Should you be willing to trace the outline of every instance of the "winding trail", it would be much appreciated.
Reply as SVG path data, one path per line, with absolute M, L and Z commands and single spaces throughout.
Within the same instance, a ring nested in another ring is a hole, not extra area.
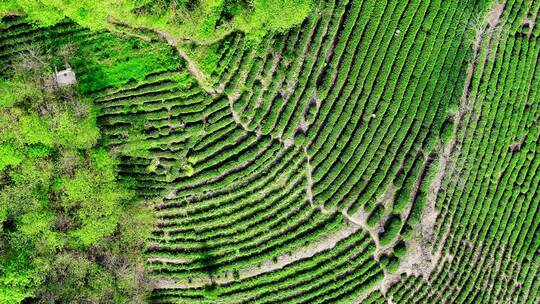
M 178 41 L 167 33 L 163 31 L 156 31 L 161 38 L 165 40 L 168 44 L 176 49 L 179 56 L 185 60 L 188 64 L 187 69 L 197 81 L 200 86 L 210 95 L 223 94 L 223 90 L 209 86 L 208 83 L 209 83 L 208 78 L 205 73 L 200 70 L 195 63 L 185 52 L 178 44 Z

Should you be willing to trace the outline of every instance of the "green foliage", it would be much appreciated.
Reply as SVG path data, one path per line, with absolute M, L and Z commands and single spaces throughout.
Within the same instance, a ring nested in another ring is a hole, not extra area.
M 29 83 L 39 83 L 30 77 L 18 77 L 0 82 L 0 87 L 7 88 L 0 120 L 0 249 L 0 303 L 19 303 L 27 298 L 64 303 L 80 303 L 82 299 L 100 303 L 110 302 L 123 303 L 143 297 L 147 287 L 143 279 L 141 249 L 150 233 L 150 227 L 153 221 L 147 208 L 136 205 L 134 192 L 117 180 L 117 161 L 105 149 L 96 147 L 99 137 L 95 114 L 91 104 L 72 94 L 41 93 L 17 94 L 16 89 L 23 80 Z M 87 253 L 96 251 L 95 256 Z
M 136 120 L 132 121 L 133 124 L 126 140 L 121 146 L 116 147 L 116 152 L 122 155 L 136 157 L 146 157 L 150 156 L 149 149 L 152 148 L 152 143 L 146 140 L 145 131 L 145 120 L 144 119 L 140 120 Z
M 9 14 L 14 12 L 17 8 L 17 4 L 15 2 L 11 1 L 3 1 L 1 2 L 0 3 L 0 19 Z M 0 20 L 0 26 L 2 23 L 2 21 Z
M 7 11 L 18 13 L 22 13 L 26 14 L 29 20 L 33 21 L 36 25 L 43 26 L 50 26 L 55 24 L 59 22 L 63 19 L 65 15 L 59 10 L 54 6 L 47 3 L 48 1 L 17 0 L 12 0 L 10 1 L 6 1 L 4 5 Z
M 400 263 L 399 259 L 395 256 L 391 256 L 389 259 L 388 263 L 386 266 L 386 270 L 389 272 L 395 272 L 398 270 Z
M 401 219 L 399 217 L 395 216 L 391 216 L 386 222 L 384 226 L 384 232 L 380 233 L 379 236 L 379 242 L 382 246 L 386 246 L 390 244 L 397 236 L 398 235 L 402 225 Z
M 385 209 L 383 205 L 379 203 L 369 215 L 367 219 L 366 223 L 368 226 L 369 227 L 374 227 L 380 220 L 384 214 L 385 213 Z
M 255 0 L 251 2 L 252 10 L 243 13 L 238 21 L 238 27 L 246 33 L 257 36 L 262 37 L 268 30 L 281 32 L 301 23 L 308 15 L 311 9 L 312 2 L 308 0 Z
M 96 126 L 96 119 L 94 113 L 89 113 L 87 117 L 83 120 L 78 119 L 70 110 L 57 115 L 52 119 L 53 131 L 57 133 L 58 144 L 64 146 L 73 146 L 82 149 L 88 149 L 96 145 L 99 135 L 99 131 Z
M 6 80 L 0 78 L 0 109 L 6 108 L 12 106 L 14 102 L 28 98 L 35 97 L 40 94 L 39 90 L 35 84 L 21 79 Z
M 447 296 L 434 287 L 456 283 L 440 271 L 427 283 L 406 275 L 383 296 L 361 294 L 386 271 L 395 272 L 407 249 L 403 240 L 414 238 L 422 252 L 440 252 L 454 257 L 451 269 L 458 279 L 479 282 L 494 276 L 462 271 L 480 253 L 488 258 L 477 260 L 486 267 L 495 260 L 499 269 L 521 288 L 506 288 L 504 281 L 492 283 L 494 297 L 510 292 L 516 297 L 536 298 L 538 284 L 535 275 L 539 249 L 537 196 L 538 138 L 538 75 L 526 77 L 528 70 L 537 73 L 538 43 L 528 35 L 524 19 L 537 18 L 538 4 L 524 6 L 517 2 L 505 4 L 500 29 L 514 24 L 506 40 L 513 41 L 506 50 L 498 31 L 482 25 L 482 45 L 473 59 L 468 41 L 469 22 L 488 1 L 321 1 L 306 22 L 282 34 L 265 35 L 267 30 L 302 21 L 291 20 L 303 14 L 299 2 L 202 0 L 198 1 L 137 1 L 120 20 L 136 25 L 147 25 L 193 41 L 177 40 L 213 83 L 203 83 L 231 96 L 212 97 L 189 78 L 174 79 L 179 73 L 160 56 L 150 63 L 143 59 L 161 51 L 149 43 L 109 43 L 113 38 L 80 32 L 73 35 L 89 45 L 81 45 L 75 59 L 81 86 L 100 100 L 101 120 L 109 144 L 122 156 L 122 169 L 134 179 L 143 195 L 167 196 L 156 211 L 162 220 L 153 235 L 148 254 L 186 262 L 167 262 L 150 258 L 149 265 L 157 277 L 203 282 L 209 277 L 232 282 L 199 288 L 157 290 L 151 300 L 166 302 L 234 302 L 240 299 L 247 302 L 349 303 L 360 298 L 379 304 L 389 297 L 399 302 L 416 302 Z M 137 250 L 139 228 L 116 234 L 126 227 L 142 227 L 152 219 L 135 209 L 121 211 L 114 195 L 103 195 L 116 190 L 93 180 L 108 180 L 112 160 L 96 150 L 73 151 L 55 142 L 54 147 L 9 139 L 4 173 L 12 197 L 4 201 L 26 201 L 44 217 L 11 207 L 9 214 L 20 214 L 21 244 L 43 235 L 46 247 L 30 242 L 30 252 L 47 252 L 46 248 L 58 248 L 67 254 L 50 263 L 51 275 L 44 278 L 51 298 L 58 302 L 80 302 L 79 298 L 52 283 L 68 277 L 63 284 L 93 302 L 109 302 L 97 290 L 133 290 L 138 283 L 134 276 L 110 273 L 121 250 Z M 264 261 L 279 261 L 285 252 L 292 256 L 335 229 L 343 229 L 344 215 L 354 216 L 360 209 L 368 213 L 367 226 L 386 225 L 378 233 L 378 251 L 367 233 L 364 242 L 357 241 L 363 233 L 354 233 L 330 248 L 271 272 L 245 278 L 245 269 L 263 265 Z M 475 286 L 464 284 L 464 288 L 447 292 L 455 302 L 494 302 L 482 292 L 469 297 Z M 467 104 L 459 108 L 460 123 L 454 126 L 449 117 L 456 117 L 468 66 L 474 67 Z M 434 199 L 436 218 L 425 227 L 417 227 L 429 197 Z M 457 143 L 449 157 L 436 144 L 449 142 L 455 131 Z M 7 230 L 13 226 L 6 209 L 0 216 Z M 68 23 L 49 33 L 80 30 Z M 524 136 L 518 150 L 508 153 L 508 148 Z M 101 17 L 87 21 L 83 11 L 77 22 L 98 22 Z M 436 159 L 445 159 L 445 172 L 440 172 Z M 247 35 L 227 35 L 242 26 Z M 264 17 L 266 12 L 282 8 L 286 11 Z M 448 268 L 443 258 L 435 267 L 440 270 Z M 32 111 L 17 104 L 24 116 Z M 47 166 L 48 160 L 57 160 L 61 165 Z M 17 185 L 30 185 L 30 194 Z M 89 278 L 93 283 L 81 284 L 82 278 Z M 434 176 L 442 179 L 432 188 Z M 373 262 L 373 254 L 385 256 Z M 494 54 L 482 55 L 490 47 Z M 56 213 L 46 212 L 51 205 Z
M 146 75 L 160 71 L 176 70 L 181 66 L 181 62 L 174 53 L 173 49 L 164 44 L 156 43 L 153 44 L 133 38 L 126 39 L 110 34 L 102 34 L 92 44 L 81 44 L 70 61 L 72 65 L 77 67 L 79 77 L 80 89 L 83 93 L 96 91 L 108 87 L 115 87 L 133 81 L 141 81 Z
M 184 50 L 188 56 L 197 63 L 198 68 L 205 72 L 207 75 L 211 75 L 216 69 L 220 61 L 219 52 L 222 45 L 217 43 L 215 44 L 201 46 L 192 44 L 185 45 Z
M 105 27 L 106 23 L 106 18 L 108 14 L 108 9 L 114 7 L 113 3 L 106 5 L 100 5 L 94 2 L 85 0 L 74 2 L 70 2 L 62 0 L 9 0 L 7 4 L 11 11 L 25 14 L 30 21 L 39 26 L 50 26 L 59 22 L 68 17 L 85 26 L 95 29 L 100 29 Z
M 395 245 L 395 246 L 393 250 L 394 255 L 399 258 L 401 258 L 406 255 L 406 246 L 405 242 L 401 241 Z
M 5 304 L 12 304 L 21 303 L 24 299 L 35 296 L 35 289 L 41 282 L 42 271 L 39 271 L 35 264 L 33 266 L 28 258 L 28 253 L 22 251 L 8 255 L 10 256 L 4 255 L 0 256 L 0 265 L 3 265 L 0 269 L 0 303 Z
M 9 143 L 4 143 L 0 144 L 0 170 L 3 170 L 5 167 L 10 166 L 16 166 L 22 161 L 24 156 L 23 155 L 13 144 Z
M 447 118 L 441 127 L 440 132 L 440 136 L 439 134 L 442 143 L 447 144 L 450 140 L 452 137 L 454 129 L 454 125 L 452 120 L 448 119 Z
M 133 25 L 162 30 L 166 31 L 177 38 L 188 39 L 201 42 L 216 41 L 232 31 L 240 30 L 257 39 L 263 36 L 267 31 L 283 31 L 301 23 L 308 15 L 312 4 L 311 0 L 257 0 L 253 1 L 209 0 L 201 0 L 194 3 L 190 1 L 173 1 L 169 3 L 163 1 L 153 0 L 138 1 L 128 0 L 97 2 L 89 0 L 76 1 L 56 0 L 9 0 L 0 7 L 0 13 L 5 15 L 9 11 L 25 14 L 30 21 L 39 26 L 51 26 L 61 21 L 66 17 L 85 27 L 95 30 L 100 30 L 109 27 L 108 21 L 110 17 Z
M 31 150 L 32 154 L 47 153 L 43 151 L 36 151 L 61 146 L 73 146 L 77 148 L 89 148 L 97 142 L 98 134 L 95 122 L 95 115 L 87 110 L 90 104 L 86 101 L 64 100 L 55 101 L 55 96 L 49 92 L 42 93 L 38 85 L 39 81 L 34 77 L 42 77 L 41 74 L 20 73 L 11 79 L 0 79 L 0 89 L 3 99 L 1 103 L 0 123 L 3 127 L 0 131 L 0 142 L 10 142 L 19 148 L 23 146 L 33 146 Z M 76 104 L 77 110 L 81 113 L 75 114 L 72 104 Z

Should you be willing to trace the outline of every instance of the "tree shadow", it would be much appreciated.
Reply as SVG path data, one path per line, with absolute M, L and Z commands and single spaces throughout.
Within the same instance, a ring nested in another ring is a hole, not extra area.
M 219 292 L 215 280 L 216 274 L 217 276 L 219 266 L 215 264 L 216 257 L 210 253 L 210 247 L 205 240 L 201 245 L 200 249 L 200 253 L 201 271 L 205 273 L 208 277 L 211 283 L 204 285 L 204 295 L 209 299 L 214 300 L 218 298 Z

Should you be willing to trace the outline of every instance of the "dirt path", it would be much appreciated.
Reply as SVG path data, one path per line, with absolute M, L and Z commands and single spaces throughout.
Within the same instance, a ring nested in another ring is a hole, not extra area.
M 148 258 L 147 257 L 147 261 L 151 263 L 157 263 L 176 264 L 184 264 L 186 261 L 183 259 L 168 257 L 164 257 L 152 256 Z
M 153 32 L 157 34 L 161 39 L 165 40 L 168 44 L 176 49 L 179 56 L 185 60 L 188 64 L 188 70 L 194 77 L 197 81 L 200 86 L 209 94 L 222 94 L 223 92 L 221 88 L 214 88 L 209 85 L 210 81 L 208 79 L 207 75 L 199 69 L 195 63 L 185 52 L 179 45 L 179 41 L 166 32 L 161 30 L 156 29 L 142 26 L 140 27 L 134 27 L 129 24 L 109 17 L 108 22 L 113 25 L 120 25 L 127 28 L 132 29 L 141 29 Z M 125 33 L 126 34 L 149 42 L 150 38 L 133 32 Z M 114 29 L 115 32 L 122 33 L 122 31 Z M 213 41 L 208 44 L 210 44 L 219 41 L 219 38 L 217 41 Z
M 466 111 L 470 110 L 471 104 L 469 97 L 469 91 L 473 76 L 477 66 L 477 62 L 481 45 L 486 33 L 488 38 L 491 39 L 495 28 L 499 26 L 501 17 L 505 3 L 495 2 L 490 9 L 483 22 L 481 27 L 477 29 L 472 46 L 473 53 L 467 69 L 465 82 L 460 101 L 460 107 L 454 119 L 455 130 L 450 141 L 446 146 L 442 147 L 442 152 L 439 156 L 440 169 L 433 181 L 428 194 L 426 205 L 423 212 L 419 226 L 420 234 L 423 238 L 419 241 L 413 242 L 410 245 L 418 252 L 426 252 L 425 247 L 422 243 L 432 239 L 433 231 L 437 216 L 437 212 L 435 208 L 435 204 L 441 185 L 443 178 L 448 174 L 452 173 L 454 162 L 451 158 L 455 154 L 460 152 L 455 150 L 456 146 L 456 135 Z M 415 261 L 424 266 L 419 268 L 417 274 L 422 274 L 427 279 L 440 259 L 442 253 L 442 249 L 430 257 L 431 263 L 426 264 L 422 257 L 417 254 L 411 256 L 410 258 Z M 447 236 L 446 234 L 440 241 L 444 242 Z
M 290 264 L 313 256 L 324 251 L 334 248 L 338 242 L 349 237 L 361 228 L 358 226 L 350 225 L 341 230 L 328 235 L 324 237 L 316 243 L 300 248 L 289 254 L 282 254 L 277 257 L 277 260 L 269 260 L 262 263 L 256 267 L 250 267 L 238 270 L 239 279 L 244 279 L 281 269 Z M 178 280 L 166 278 L 153 279 L 153 283 L 157 288 L 176 289 L 180 289 L 199 288 L 212 283 L 220 285 L 230 283 L 235 281 L 232 272 L 228 272 L 223 275 L 211 279 L 210 277 L 204 278 L 194 278 L 190 281 L 186 280 Z M 161 259 L 165 263 L 170 262 L 174 263 L 175 259 Z
M 375 225 L 372 227 L 368 227 L 367 220 L 370 212 L 366 212 L 363 206 L 358 209 L 354 214 L 349 214 L 347 213 L 351 206 L 348 206 L 342 213 L 345 218 L 350 222 L 361 227 L 365 231 L 369 233 L 376 247 L 376 250 L 374 254 L 376 256 L 385 250 L 386 247 L 380 246 L 378 239 L 378 230 L 382 227 L 379 225 Z M 390 183 L 385 191 L 377 200 L 376 204 L 381 204 L 385 205 L 387 210 L 391 210 L 388 205 L 395 194 L 396 189 L 394 185 Z M 387 213 L 385 216 L 388 216 L 388 211 Z
M 195 63 L 185 52 L 178 44 L 178 41 L 167 33 L 163 31 L 156 31 L 160 37 L 166 41 L 169 45 L 174 47 L 177 51 L 178 55 L 185 60 L 188 64 L 188 70 L 197 81 L 200 86 L 210 95 L 218 94 L 222 94 L 224 92 L 220 88 L 216 88 L 209 86 L 209 82 L 208 78 L 205 73 L 200 70 Z
M 212 87 L 208 85 L 209 81 L 205 73 L 200 70 L 195 63 L 178 44 L 178 41 L 172 37 L 167 33 L 163 31 L 157 31 L 158 35 L 168 43 L 168 44 L 176 49 L 179 56 L 185 60 L 188 64 L 188 70 L 192 76 L 196 79 L 198 83 L 208 94 L 213 95 L 220 94 L 224 94 L 223 88 L 219 87 Z M 234 110 L 233 103 L 239 96 L 233 96 L 226 94 L 228 100 L 232 118 L 236 124 L 244 130 L 250 132 L 247 127 L 242 123 L 238 113 Z M 256 131 L 257 136 L 261 136 Z

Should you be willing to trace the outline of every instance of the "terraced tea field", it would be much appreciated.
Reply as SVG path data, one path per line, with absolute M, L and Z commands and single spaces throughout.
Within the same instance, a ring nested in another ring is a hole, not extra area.
M 98 121 L 106 143 L 120 158 L 120 172 L 124 179 L 133 181 L 141 198 L 151 203 L 158 219 L 145 254 L 154 289 L 149 298 L 150 303 L 538 303 L 540 299 L 540 155 L 539 144 L 540 94 L 540 0 L 481 1 L 473 0 L 315 0 L 311 15 L 301 24 L 283 33 L 269 33 L 260 41 L 253 41 L 237 31 L 210 45 L 199 45 L 176 39 L 165 32 L 133 28 L 117 22 L 111 32 L 90 32 L 67 21 L 52 27 L 34 28 L 18 17 L 6 17 L 0 30 L 0 66 L 9 65 L 15 54 L 30 44 L 53 49 L 69 42 L 79 46 L 80 54 L 93 53 L 104 63 L 102 79 L 92 78 L 94 71 L 88 61 L 71 62 L 82 88 L 98 107 Z M 105 42 L 111 39 L 130 41 L 129 48 L 138 55 L 126 57 Z M 137 78 L 109 80 L 123 69 L 137 70 Z M 215 66 L 206 66 L 201 60 L 209 50 L 216 50 Z

